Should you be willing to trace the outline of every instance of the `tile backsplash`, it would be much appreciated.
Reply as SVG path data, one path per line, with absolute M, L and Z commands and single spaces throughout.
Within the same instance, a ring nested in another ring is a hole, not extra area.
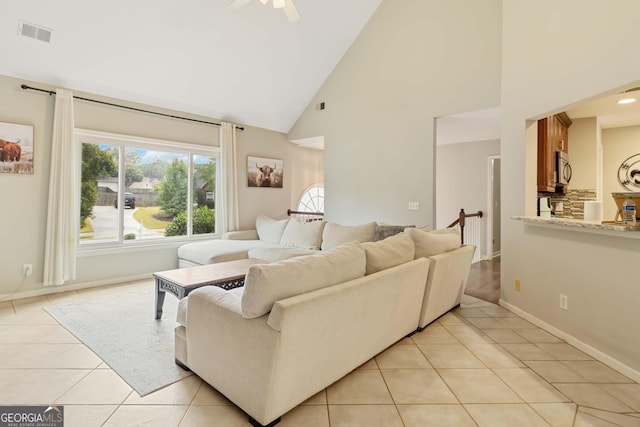
M 555 213 L 555 218 L 584 219 L 584 202 L 589 201 L 596 200 L 596 190 L 592 189 L 568 189 L 566 194 L 556 193 L 538 193 L 538 198 L 543 197 L 549 197 L 551 202 L 552 209 Z M 562 211 L 558 211 L 560 202 L 562 205 Z

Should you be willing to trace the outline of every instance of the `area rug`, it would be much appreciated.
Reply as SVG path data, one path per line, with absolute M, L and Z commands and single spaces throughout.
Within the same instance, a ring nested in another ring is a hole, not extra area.
M 192 374 L 174 364 L 174 329 L 177 325 L 176 320 L 176 300 L 169 301 L 172 297 L 168 296 L 165 301 L 162 319 L 155 320 L 154 290 L 141 290 L 107 297 L 92 299 L 71 304 L 49 307 L 45 310 L 79 340 L 88 347 L 108 365 L 141 396 L 146 395 Z

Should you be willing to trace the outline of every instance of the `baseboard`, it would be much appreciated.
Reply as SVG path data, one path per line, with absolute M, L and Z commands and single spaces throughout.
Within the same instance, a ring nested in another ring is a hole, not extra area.
M 630 367 L 607 354 L 578 339 L 534 316 L 507 302 L 500 298 L 499 305 L 505 308 L 546 331 L 561 339 L 606 365 L 635 381 L 640 383 L 640 372 Z
M 25 298 L 42 296 L 59 293 L 78 290 L 111 285 L 128 282 L 143 280 L 150 280 L 154 277 L 148 273 L 96 281 L 83 282 L 57 286 L 43 286 L 42 288 L 0 295 L 0 301 L 10 301 Z

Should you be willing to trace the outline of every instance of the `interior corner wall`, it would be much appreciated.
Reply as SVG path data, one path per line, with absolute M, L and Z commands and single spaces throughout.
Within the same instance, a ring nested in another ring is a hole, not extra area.
M 240 220 L 240 229 L 255 229 L 255 218 L 261 214 L 274 218 L 287 218 L 287 209 L 295 208 L 300 193 L 309 186 L 323 181 L 322 151 L 309 148 L 303 148 L 291 143 L 286 139 L 284 134 L 246 126 L 245 130 L 237 134 L 238 184 Z M 248 156 L 271 158 L 283 160 L 283 189 L 247 187 L 247 166 Z
M 176 244 L 171 247 L 149 248 L 139 251 L 123 251 L 95 256 L 81 255 L 77 261 L 78 279 L 60 287 L 43 287 L 42 283 L 51 150 L 50 145 L 55 101 L 55 97 L 37 91 L 26 91 L 20 88 L 21 83 L 49 90 L 56 88 L 45 84 L 0 76 L 0 121 L 34 126 L 34 173 L 30 175 L 0 174 L 0 193 L 3 199 L 0 221 L 3 225 L 2 237 L 3 247 L 0 259 L 0 301 L 31 294 L 64 291 L 68 288 L 117 281 L 122 278 L 146 275 L 150 278 L 153 272 L 177 267 Z M 237 133 L 240 222 L 243 228 L 253 228 L 256 215 L 262 213 L 276 217 L 286 216 L 286 211 L 297 199 L 293 199 L 294 189 L 313 184 L 322 178 L 322 152 L 298 147 L 287 141 L 284 134 L 248 126 Z M 74 103 L 75 127 L 165 140 L 217 146 L 219 130 L 217 126 L 199 124 L 115 108 L 78 100 Z M 285 165 L 283 189 L 246 188 L 246 155 L 252 155 L 282 159 Z M 215 119 L 105 98 L 96 95 L 73 92 L 75 94 L 145 109 L 210 121 L 219 122 Z M 21 275 L 23 264 L 33 264 L 33 276 L 26 278 Z M 310 174 L 304 171 L 305 165 L 313 165 L 314 169 Z
M 562 111 L 568 106 L 599 94 L 613 93 L 622 88 L 629 88 L 640 77 L 640 57 L 628 54 L 635 50 L 640 34 L 637 18 L 640 14 L 640 3 L 634 0 L 624 0 L 608 3 L 605 8 L 598 0 L 541 0 L 533 2 L 526 0 L 503 1 L 502 102 L 502 246 L 501 295 L 502 303 L 509 304 L 560 331 L 640 375 L 640 336 L 632 325 L 640 325 L 640 313 L 637 309 L 640 289 L 629 276 L 640 254 L 640 248 L 636 239 L 590 234 L 567 230 L 550 230 L 529 225 L 510 217 L 535 214 L 535 204 L 524 196 L 534 194 L 528 183 L 536 181 L 524 175 L 535 171 L 535 156 L 526 157 L 526 121 Z M 568 311 L 559 308 L 559 294 L 568 295 Z M 522 290 L 516 291 L 513 284 L 516 279 L 520 280 Z
M 501 23 L 501 0 L 476 1 L 472 0 L 427 1 L 422 0 L 384 1 L 287 136 L 293 140 L 322 135 L 325 141 L 325 218 L 345 224 L 351 224 L 374 220 L 397 224 L 434 225 L 434 117 L 494 107 L 500 105 Z M 419 211 L 408 210 L 408 202 L 419 202 Z M 325 110 L 319 110 L 314 106 L 325 101 Z
M 483 211 L 485 215 L 481 221 L 480 244 L 478 249 L 482 258 L 487 258 L 487 223 L 493 219 L 488 217 L 489 156 L 500 155 L 500 139 L 491 141 L 485 141 L 438 145 L 436 149 L 436 228 L 445 228 L 457 218 L 461 208 L 468 214 Z

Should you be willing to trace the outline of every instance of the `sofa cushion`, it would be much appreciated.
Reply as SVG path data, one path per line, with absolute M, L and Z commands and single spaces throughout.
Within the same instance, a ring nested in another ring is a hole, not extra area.
M 325 221 L 317 221 L 305 222 L 293 219 L 290 219 L 284 230 L 280 243 L 281 245 L 309 249 L 320 249 L 322 240 L 323 229 L 325 225 Z
M 386 238 L 403 232 L 407 228 L 411 227 L 415 227 L 415 225 L 391 225 L 380 223 L 376 223 L 376 224 L 372 241 L 378 241 L 386 239 Z
M 353 226 L 345 226 L 330 222 L 327 222 L 324 227 L 323 231 L 321 247 L 322 250 L 327 250 L 345 243 L 354 241 L 361 242 L 368 242 L 372 241 L 376 223 L 372 222 Z
M 260 214 L 256 219 L 256 230 L 260 240 L 265 242 L 277 244 L 281 241 L 283 233 L 290 219 L 276 220 Z
M 186 321 L 187 313 L 187 304 L 188 298 L 182 298 L 179 302 L 177 307 L 177 311 L 176 320 L 179 325 L 185 326 L 187 325 Z
M 271 247 L 278 246 L 259 240 L 221 240 L 216 239 L 204 241 L 189 243 L 183 245 L 178 248 L 178 258 L 182 265 L 189 265 L 181 261 L 188 261 L 190 265 L 204 265 L 214 263 L 223 262 L 247 258 L 249 249 L 260 247 Z
M 363 243 L 361 245 L 365 252 L 366 256 L 366 274 L 368 275 L 414 260 L 414 244 L 412 239 L 407 233 L 400 233 L 380 241 Z
M 284 247 L 258 247 L 260 248 L 255 248 L 248 251 L 248 258 L 255 258 L 272 262 L 300 256 L 312 255 L 318 252 L 317 250 L 305 249 L 306 248 Z
M 408 228 L 405 232 L 409 234 L 413 240 L 415 247 L 415 258 L 425 257 L 426 258 L 442 253 L 448 252 L 461 247 L 461 241 L 459 232 L 454 228 L 441 229 L 428 232 L 413 228 Z
M 254 318 L 259 317 L 269 312 L 275 302 L 296 295 L 327 287 L 363 276 L 365 272 L 365 266 L 366 260 L 364 250 L 356 243 L 349 243 L 333 249 L 308 256 L 292 258 L 269 264 L 260 264 L 251 266 L 246 275 L 241 304 L 243 318 Z

